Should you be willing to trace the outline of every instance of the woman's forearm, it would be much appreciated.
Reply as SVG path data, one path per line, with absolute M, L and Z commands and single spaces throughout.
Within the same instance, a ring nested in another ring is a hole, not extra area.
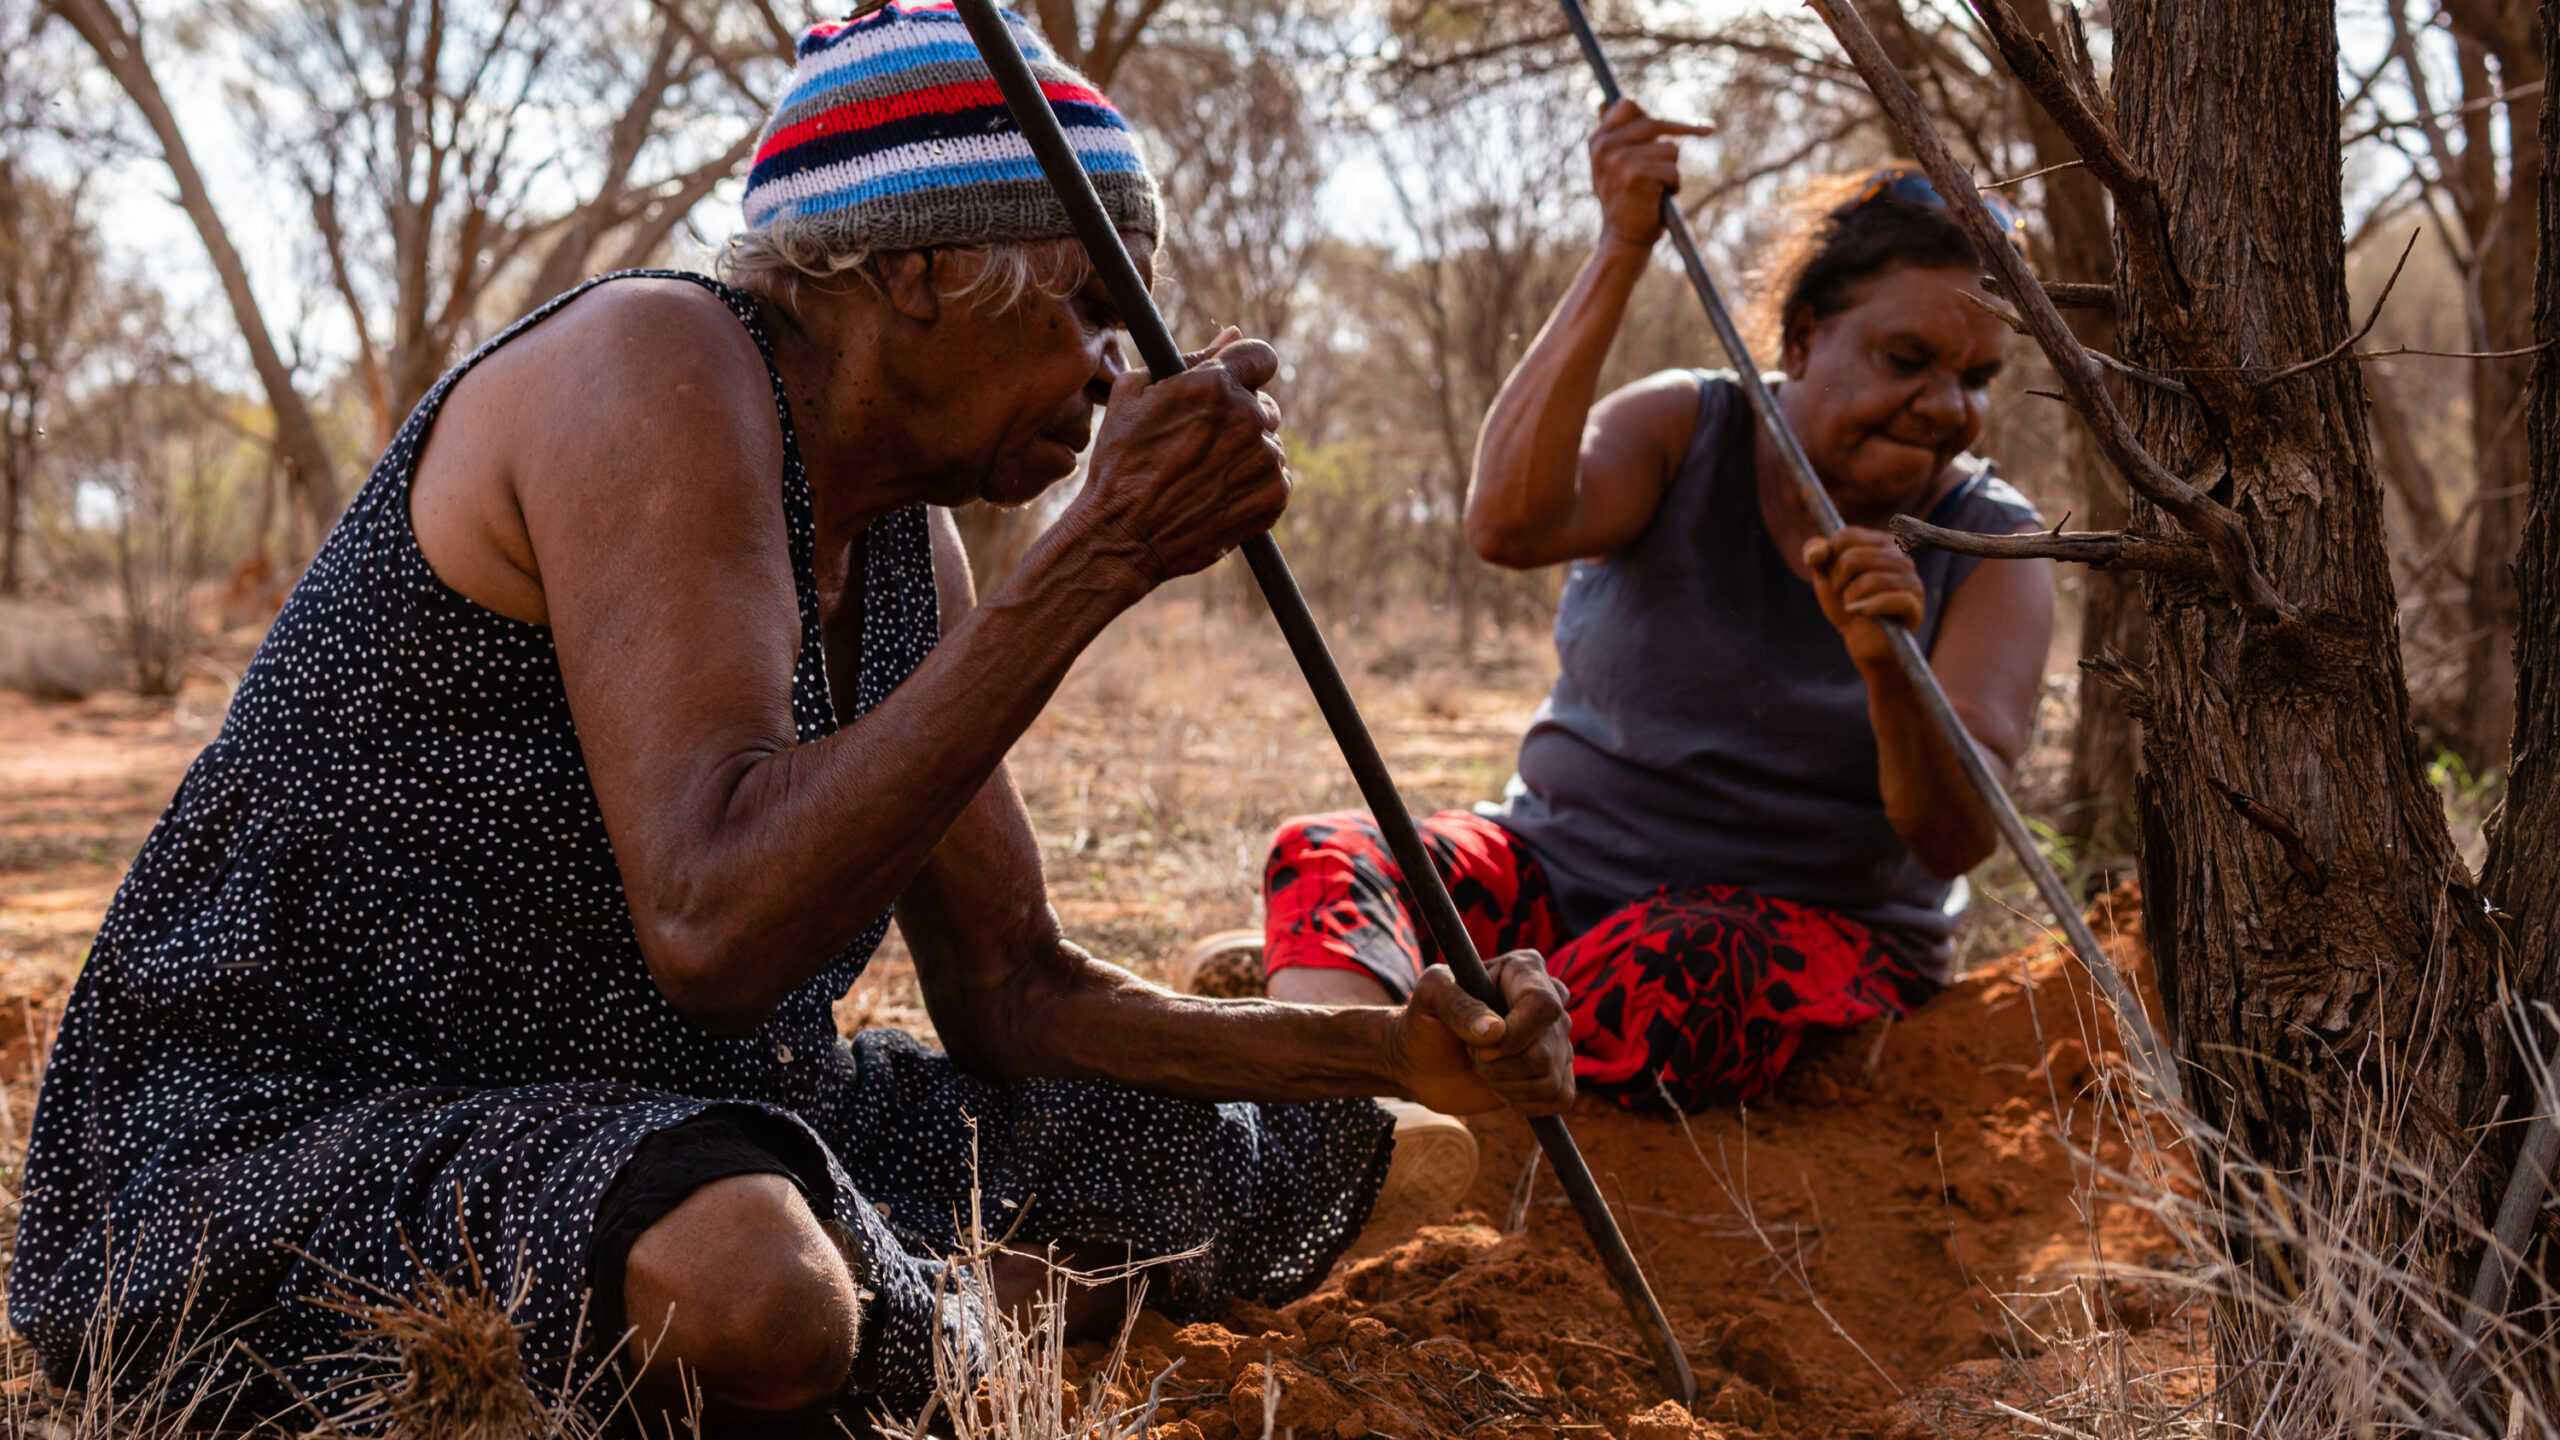
M 641 945 L 661 988 L 678 1007 L 716 1029 L 750 1029 L 777 1002 L 831 959 L 862 926 L 894 902 L 1096 635 L 1149 588 L 1139 555 L 1120 555 L 1064 521 L 1039 542 L 1008 581 L 951 626 L 934 651 L 889 697 L 855 723 L 814 744 L 744 752 L 705 783 L 727 789 L 708 798 L 697 833 L 633 900 Z
M 1397 1013 L 1392 1008 L 1327 1008 L 1254 1000 L 1207 999 L 1172 994 L 1060 942 L 1060 959 L 1044 967 L 1042 981 L 997 1003 L 991 995 L 983 1013 L 1005 1017 L 961 1059 L 1005 1080 L 1039 1077 L 1103 1080 L 1185 1099 L 1271 1103 L 1398 1094 L 1390 1043 Z
M 1603 367 L 1634 288 L 1649 265 L 1650 249 L 1605 234 L 1499 393 L 1481 428 L 1466 513 L 1467 534 L 1478 554 L 1496 564 L 1527 567 L 1583 556 L 1577 545 L 1582 442 Z
M 1965 777 L 1959 757 L 1952 752 L 1917 692 L 1898 666 L 1889 663 L 1864 670 L 1872 725 L 1878 741 L 1880 787 L 1888 820 L 1925 868 L 1947 880 L 1971 870 L 1997 848 L 1998 833 L 1989 810 Z M 2001 757 L 1985 749 L 1985 759 L 2000 769 Z

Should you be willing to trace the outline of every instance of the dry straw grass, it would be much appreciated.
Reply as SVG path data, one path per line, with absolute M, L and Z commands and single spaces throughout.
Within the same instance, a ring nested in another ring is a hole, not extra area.
M 1113 1397 L 1128 1392 L 1125 1373 L 1129 1335 L 1144 1302 L 1146 1269 L 1169 1261 L 1192 1258 L 1196 1251 L 1086 1275 L 1052 1262 L 1041 1294 L 1024 1306 L 1008 1306 L 998 1292 L 994 1263 L 1038 1202 L 1035 1196 L 1016 1213 L 1011 1231 L 997 1238 L 986 1230 L 982 1196 L 972 1187 L 962 1253 L 952 1257 L 936 1283 L 939 1302 L 978 1323 L 971 1329 L 947 1324 L 937 1331 L 933 1349 L 934 1393 L 923 1410 L 903 1428 L 911 1440 L 937 1435 L 953 1440 L 1143 1440 L 1153 1426 L 1165 1384 L 1182 1362 L 1177 1360 L 1149 1380 L 1142 1398 L 1133 1404 L 1115 1404 Z M 1080 1392 L 1069 1381 L 1068 1295 L 1070 1288 L 1125 1285 L 1129 1294 L 1116 1341 Z M 971 1168 L 977 1170 L 977 1135 L 971 1119 Z
M 2353 1105 L 2312 1137 L 2315 1159 L 2298 1171 L 2280 1172 L 2257 1161 L 2192 1113 L 2167 1113 L 2138 1092 L 2121 1066 L 2107 1065 L 2080 1095 L 2053 1097 L 2053 1133 L 2074 1158 L 2083 1214 L 2100 1202 L 2135 1205 L 2157 1218 L 2175 1245 L 2168 1264 L 2129 1264 L 2102 1251 L 2093 1225 L 2084 1271 L 2051 1290 L 1998 1297 L 2009 1357 L 1963 1387 L 1912 1401 L 1906 1433 L 2062 1437 L 2066 1440 L 2359 1440 L 2420 1436 L 2499 1440 L 2560 1435 L 2544 1399 L 2560 1380 L 2554 1306 L 2543 1296 L 2502 1316 L 2478 1313 L 2469 1302 L 2472 1272 L 2446 1273 L 2432 1257 L 2494 1244 L 2474 1205 L 2507 1177 L 2480 1175 L 2481 1154 L 2412 1154 L 2400 1144 L 2409 1097 L 2388 1054 L 2366 1057 L 2380 1084 L 2337 1086 Z M 2073 1017 L 2094 1054 L 2110 1026 L 2086 1013 Z M 2560 1097 L 2540 1093 L 2532 1111 L 2548 1112 Z M 2104 1140 L 2129 1159 L 2103 1162 Z

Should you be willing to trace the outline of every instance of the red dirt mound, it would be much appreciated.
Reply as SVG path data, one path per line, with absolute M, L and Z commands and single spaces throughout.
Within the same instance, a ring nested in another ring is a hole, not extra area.
M 1570 1119 L 1700 1378 L 1696 1417 L 1662 1401 L 1639 1338 L 1545 1167 L 1523 1174 L 1534 1148 L 1525 1123 L 1505 1114 L 1476 1122 L 1485 1157 L 1468 1212 L 1383 1254 L 1348 1260 L 1316 1294 L 1279 1310 L 1238 1304 L 1218 1323 L 1177 1327 L 1150 1312 L 1131 1335 L 1130 1372 L 1142 1383 L 1181 1360 L 1162 1388 L 1170 1440 L 1259 1440 L 1272 1370 L 1281 1388 L 1273 1433 L 1310 1437 L 1602 1434 L 1624 1440 L 1884 1432 L 1893 1403 L 1951 1367 L 1992 1357 L 2049 1318 L 2036 1313 L 2069 1278 L 2107 1264 L 2164 1265 L 2165 1242 L 2152 1218 L 2129 1205 L 2092 1201 L 2057 1130 L 2113 1167 L 2126 1159 L 2117 1115 L 2100 1115 L 2096 1066 L 2113 1064 L 2113 1030 L 2076 966 L 2034 953 L 1979 970 L 1911 1020 L 1839 1037 L 1801 1058 L 1777 1092 L 1751 1107 L 1678 1120 L 1585 1100 Z M 2142 968 L 2138 905 L 2119 892 L 2091 917 L 2129 967 Z M 2142 1328 L 2151 1299 L 2114 1284 L 2119 1322 Z

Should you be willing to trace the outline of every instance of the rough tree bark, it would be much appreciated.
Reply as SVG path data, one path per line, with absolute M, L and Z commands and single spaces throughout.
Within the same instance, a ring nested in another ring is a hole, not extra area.
M 213 264 L 276 421 L 276 451 L 317 537 L 334 523 L 342 503 L 329 455 L 308 406 L 295 387 L 250 285 L 244 265 L 215 206 L 191 152 L 142 49 L 140 32 L 106 0 L 47 0 L 50 8 L 65 19 L 124 91 L 150 127 L 178 191 L 179 202 L 196 229 Z
M 2533 358 L 2523 421 L 2529 460 L 2527 497 L 2514 573 L 2519 624 L 2512 656 L 2515 675 L 2513 755 L 2503 811 L 2493 822 L 2482 887 L 2508 939 L 2522 994 L 2548 999 L 2560 970 L 2560 106 L 2545 105 L 2539 115 L 2538 243 L 2531 336 L 2542 347 Z M 2560 68 L 2560 30 L 2547 3 L 2541 29 L 2546 73 Z M 2540 1281 L 2546 1302 L 2552 1286 L 2548 1244 L 2560 1235 L 2551 1210 L 2542 1211 L 2545 1262 Z
M 2495 1003 L 2500 940 L 2452 843 L 2411 727 L 2361 376 L 2353 363 L 2320 364 L 2276 381 L 2212 367 L 2198 350 L 2218 348 L 2224 366 L 2279 367 L 2328 353 L 2348 334 L 2336 90 L 2336 18 L 2329 0 L 2256 0 L 2245 6 L 2123 0 L 2116 6 L 2113 90 L 2119 136 L 2161 189 L 2174 268 L 2148 277 L 2129 262 L 2118 276 L 2127 359 L 2156 370 L 2186 369 L 2201 402 L 2148 386 L 2128 386 L 2129 415 L 2149 452 L 2246 518 L 2265 574 L 2302 616 L 2282 628 L 2250 622 L 2218 595 L 2170 578 L 2146 582 L 2155 653 L 2138 679 L 2144 734 L 2139 792 L 2146 910 L 2171 1027 L 2197 1110 L 2257 1163 L 2316 1193 L 2343 1131 L 2398 1100 L 2391 1140 L 2418 1166 L 2451 1170 L 2512 1089 L 2513 1059 Z M 2368 1241 L 2404 1258 L 2413 1278 L 2467 1291 L 2474 1250 L 2451 1228 L 2395 1211 L 2378 1216 Z M 2282 1370 L 2229 1373 L 2237 1414 Z M 2240 1255 L 2279 1294 L 2285 1256 L 2261 1251 Z M 2226 1365 L 2253 1347 L 2241 1317 L 2224 1312 Z M 2505 1177 L 2493 1159 L 2469 1190 L 2482 1193 Z M 2456 1204 L 2478 1217 L 2495 1195 L 2467 1192 Z M 2137 503 L 2136 526 L 2160 527 L 2160 513 Z M 2509 972 L 2531 994 L 2548 976 Z

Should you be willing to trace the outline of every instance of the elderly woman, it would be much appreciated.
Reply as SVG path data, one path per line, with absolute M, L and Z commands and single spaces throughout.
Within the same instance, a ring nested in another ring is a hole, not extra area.
M 1598 245 L 1484 421 L 1465 522 L 1478 554 L 1513 569 L 1573 562 L 1554 628 L 1561 674 L 1520 746 L 1517 774 L 1501 802 L 1430 819 L 1425 835 L 1481 949 L 1536 948 L 1568 989 L 1581 1084 L 1631 1103 L 1756 1094 L 1782 1072 L 1807 1030 L 1908 1013 L 1945 985 L 1961 875 L 1994 850 L 1994 825 L 1892 659 L 1882 621 L 1911 626 L 1972 738 L 2002 766 L 2014 764 L 2024 743 L 2052 628 L 2047 564 L 1904 554 L 1880 527 L 1897 513 L 1976 532 L 2034 528 L 2032 507 L 1965 451 L 1979 434 L 2006 333 L 1981 285 L 1981 261 L 1924 177 L 1899 166 L 1827 185 L 1770 288 L 1784 374 L 1778 399 L 1848 527 L 1824 540 L 1734 382 L 1700 370 L 1666 371 L 1593 402 L 1601 366 L 1660 233 L 1659 199 L 1678 179 L 1674 137 L 1705 132 L 1613 106 L 1590 147 L 1604 227 Z M 1268 863 L 1264 961 L 1273 998 L 1328 1004 L 1384 1004 L 1422 992 L 1437 954 L 1409 916 L 1399 870 L 1365 812 L 1303 817 L 1282 829 Z
M 404 1295 L 428 1272 L 474 1278 L 514 1304 L 523 1353 L 544 1387 L 585 1382 L 630 1327 L 645 1406 L 680 1408 L 679 1371 L 718 1415 L 777 1416 L 855 1396 L 919 1405 L 938 1327 L 965 1348 L 985 1318 L 936 1291 L 974 1187 L 1017 1249 L 1089 1261 L 1164 1258 L 1149 1294 L 1179 1313 L 1305 1291 L 1358 1234 L 1391 1166 L 1391 1123 L 1365 1095 L 1551 1112 L 1573 1093 L 1557 989 L 1529 957 L 1504 962 L 1508 1023 L 1443 983 L 1391 1010 L 1189 1000 L 1095 960 L 1060 936 L 1025 813 L 1000 763 L 1088 642 L 1142 596 L 1272 524 L 1288 494 L 1260 344 L 1226 336 L 1190 374 L 1157 385 L 1121 366 L 1110 305 L 951 10 L 922 7 L 812 29 L 753 170 L 727 284 L 687 275 L 608 277 L 546 307 L 447 374 L 409 419 L 292 597 L 110 911 L 64 1021 L 36 1117 L 9 1307 L 57 1382 L 141 1384 L 175 1348 L 175 1378 L 245 1383 L 229 1411 L 361 1405 L 384 1362 L 352 1357 L 342 1305 Z M 1023 37 L 1142 264 L 1159 229 L 1156 192 L 1110 102 Z M 1093 438 L 1089 483 L 1011 578 L 979 600 L 941 506 L 1026 500 L 1068 474 Z M 830 1021 L 895 912 L 946 1053 L 881 1030 L 843 1041 Z M 1046 1282 L 1042 1261 L 1006 1267 L 1012 1291 Z

